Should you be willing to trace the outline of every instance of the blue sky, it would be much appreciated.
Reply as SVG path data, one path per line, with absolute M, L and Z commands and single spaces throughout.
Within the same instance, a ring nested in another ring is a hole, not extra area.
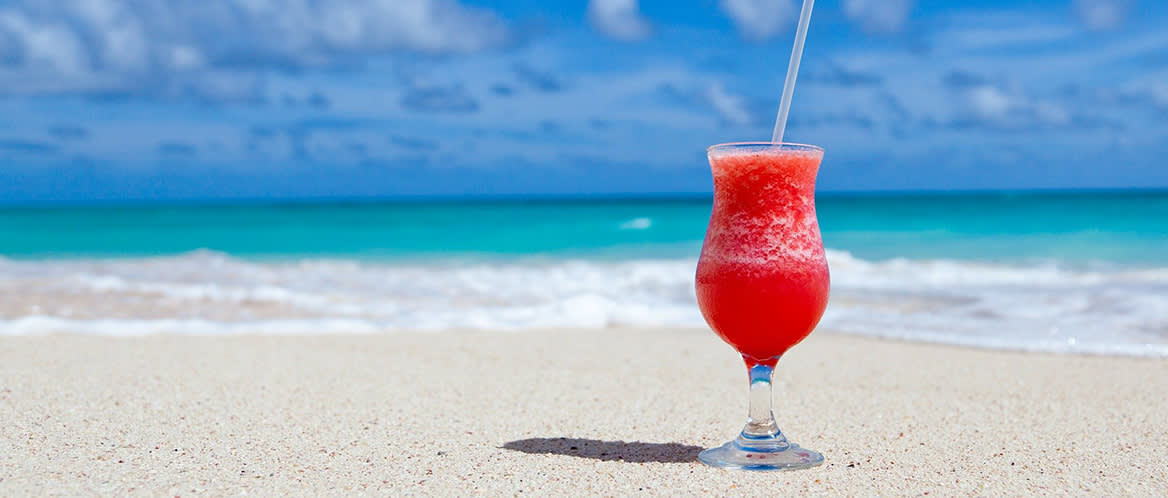
M 769 138 L 799 6 L 795 0 L 593 0 L 589 1 L 381 0 L 0 0 L 0 202 L 170 199 L 683 193 L 708 191 L 707 144 Z M 1168 187 L 1168 3 L 1148 0 L 1070 0 L 926 2 L 907 0 L 819 0 L 814 14 L 787 137 L 828 149 L 819 184 L 823 191 Z

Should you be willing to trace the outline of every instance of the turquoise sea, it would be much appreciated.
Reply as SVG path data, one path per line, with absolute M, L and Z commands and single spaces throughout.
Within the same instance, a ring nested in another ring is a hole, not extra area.
M 363 332 L 447 329 L 651 326 L 703 326 L 692 297 L 692 273 L 710 210 L 710 198 L 654 199 L 361 202 L 266 204 L 72 206 L 0 208 L 0 333 L 83 331 L 100 334 L 274 332 Z M 835 331 L 1000 348 L 1150 355 L 1168 355 L 1168 191 L 1093 193 L 999 193 L 904 195 L 819 195 L 816 204 L 833 274 L 833 300 L 822 326 Z

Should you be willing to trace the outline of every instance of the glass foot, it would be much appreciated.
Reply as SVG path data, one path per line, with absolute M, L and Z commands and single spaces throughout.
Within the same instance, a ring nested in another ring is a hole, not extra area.
M 699 460 L 708 465 L 719 468 L 764 471 L 792 470 L 813 467 L 823 463 L 824 458 L 820 453 L 799 447 L 798 445 L 784 442 L 779 445 L 769 445 L 759 448 L 750 448 L 742 445 L 738 439 L 717 447 L 702 451 L 699 455 Z

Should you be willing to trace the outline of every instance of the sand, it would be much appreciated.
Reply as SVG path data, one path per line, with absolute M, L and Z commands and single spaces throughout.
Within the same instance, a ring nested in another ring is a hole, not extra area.
M 116 338 L 57 336 L 0 338 L 0 495 L 383 494 L 406 495 L 773 495 L 777 494 L 928 495 L 1081 494 L 1165 496 L 1168 489 L 1168 360 L 1021 354 L 893 342 L 817 333 L 780 362 L 776 384 L 779 423 L 793 440 L 827 455 L 823 467 L 793 472 L 753 473 L 716 470 L 695 462 L 698 450 L 730 439 L 744 422 L 746 374 L 732 352 L 708 332 L 692 330 L 608 330 L 604 331 L 478 332 L 315 337 L 168 337 Z

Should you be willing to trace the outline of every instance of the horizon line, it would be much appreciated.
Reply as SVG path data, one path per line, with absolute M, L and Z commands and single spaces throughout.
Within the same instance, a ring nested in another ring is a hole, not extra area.
M 713 192 L 663 192 L 633 193 L 611 192 L 612 193 L 463 195 L 448 194 L 432 195 L 346 196 L 258 197 L 211 197 L 160 199 L 109 199 L 0 201 L 0 209 L 42 208 L 167 207 L 205 207 L 323 205 L 505 203 L 644 202 L 708 200 L 713 197 Z M 820 198 L 939 197 L 977 197 L 1023 195 L 1049 196 L 1072 195 L 1147 195 L 1168 194 L 1168 186 L 1159 187 L 1096 188 L 961 189 L 830 190 L 815 193 Z

